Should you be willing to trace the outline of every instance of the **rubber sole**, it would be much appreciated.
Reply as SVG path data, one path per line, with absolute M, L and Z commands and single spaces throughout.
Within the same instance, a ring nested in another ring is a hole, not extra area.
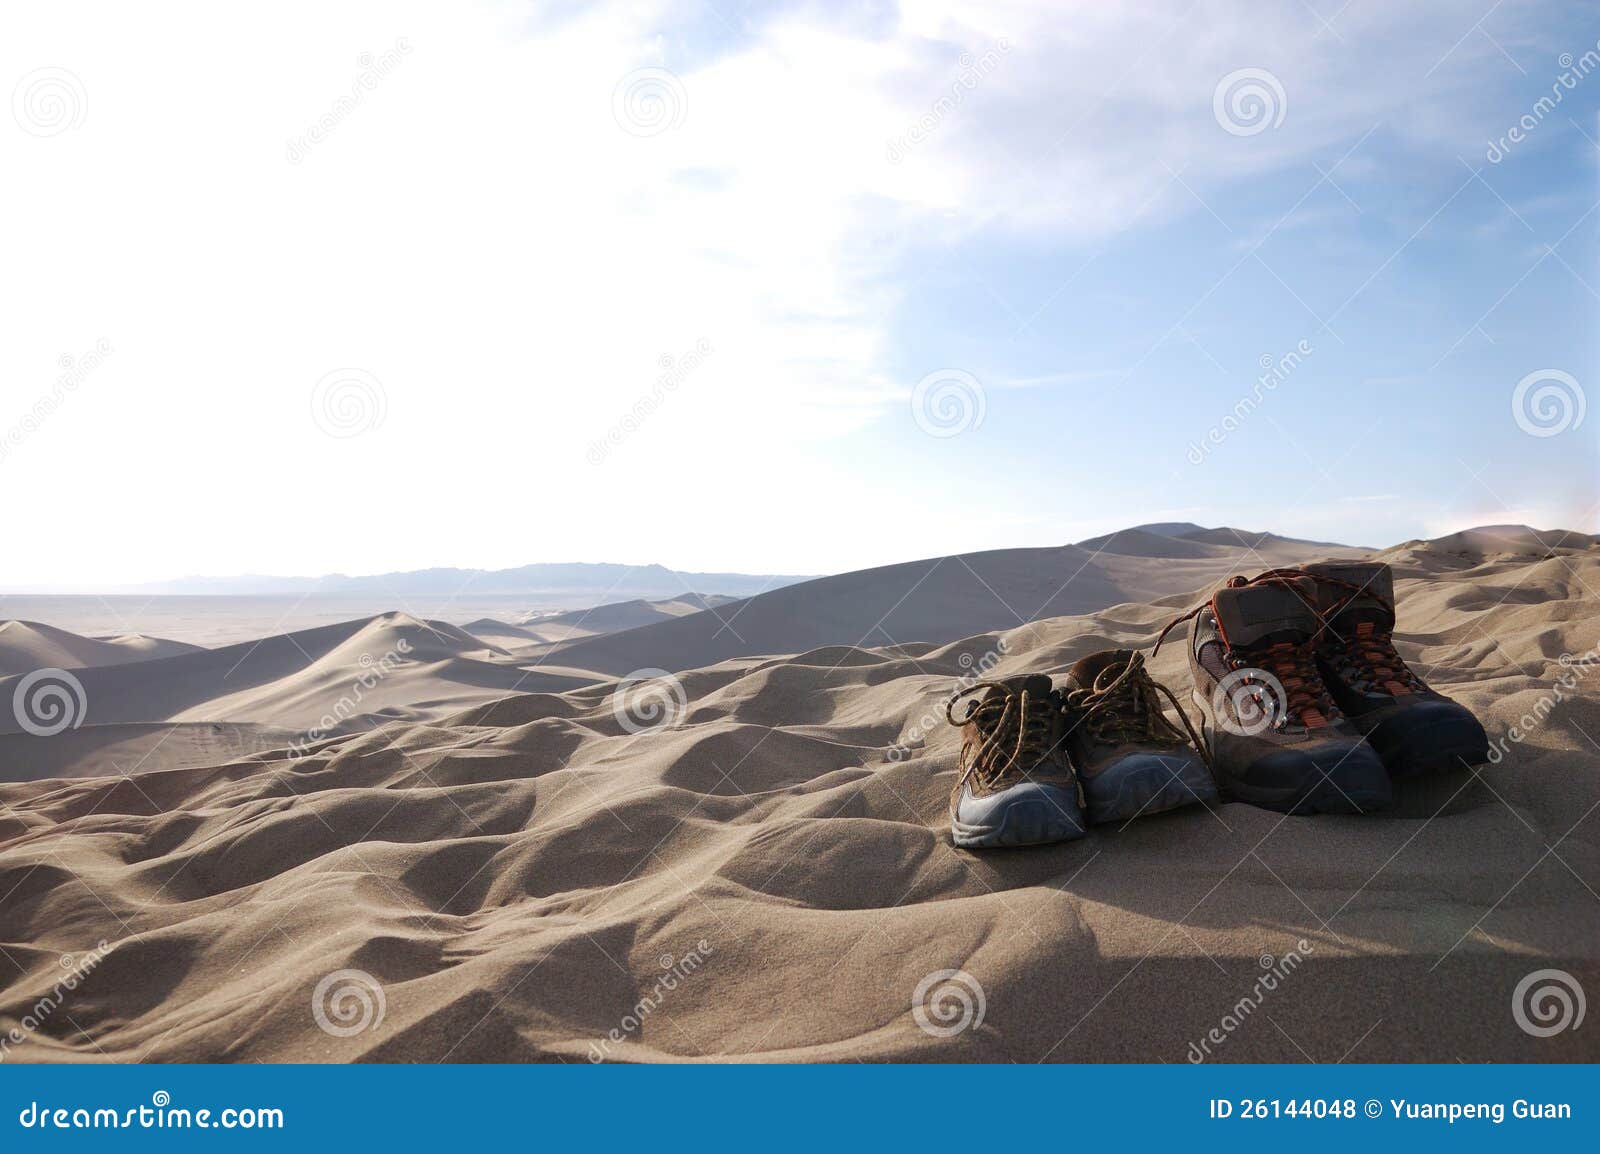
M 1444 747 L 1428 751 L 1425 755 L 1413 756 L 1402 761 L 1384 759 L 1395 781 L 1470 769 L 1488 763 L 1489 757 L 1487 744 L 1475 743 L 1454 748 Z
M 1391 733 L 1381 726 L 1367 737 L 1394 779 L 1401 780 L 1437 773 L 1470 768 L 1487 762 L 1489 753 L 1487 736 L 1475 718 L 1460 715 L 1425 728 Z
M 1191 805 L 1210 803 L 1218 799 L 1217 785 L 1206 765 L 1194 756 L 1166 756 L 1155 754 L 1131 754 L 1099 773 L 1083 779 L 1089 820 L 1093 824 L 1122 822 Z
M 991 848 L 1007 848 L 1051 844 L 1082 838 L 1087 832 L 1085 826 L 1075 822 L 1055 804 L 1042 799 L 1029 799 L 1016 802 L 999 810 L 999 821 L 982 824 L 965 824 L 952 816 L 952 839 L 955 846 L 968 849 Z

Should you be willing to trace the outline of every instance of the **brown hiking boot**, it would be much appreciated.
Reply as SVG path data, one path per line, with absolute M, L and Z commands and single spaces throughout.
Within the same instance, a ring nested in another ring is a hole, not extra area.
M 1139 652 L 1121 649 L 1094 653 L 1076 662 L 1068 672 L 1060 696 L 1068 750 L 1084 789 L 1088 818 L 1091 823 L 1119 821 L 1217 799 L 1217 788 L 1198 748 L 1200 740 L 1173 694 L 1150 677 Z M 1183 726 L 1182 730 L 1163 713 L 1163 694 L 1177 711 Z
M 1318 609 L 1326 624 L 1317 637 L 1315 648 L 1322 677 L 1340 708 L 1378 753 L 1392 774 L 1399 777 L 1480 764 L 1488 760 L 1488 739 L 1482 726 L 1467 708 L 1429 688 L 1402 659 L 1392 643 L 1395 624 L 1393 571 L 1380 562 L 1344 562 L 1307 565 L 1304 570 L 1315 580 Z
M 1168 629 L 1190 616 L 1194 619 L 1188 650 L 1195 702 L 1202 712 L 1213 774 L 1224 793 L 1240 801 L 1284 812 L 1364 813 L 1388 807 L 1392 799 L 1391 783 L 1380 758 L 1339 710 L 1317 668 L 1312 642 L 1320 627 L 1314 583 L 1302 573 L 1273 571 L 1251 580 L 1236 576 L 1207 602 L 1169 624 Z
M 1086 831 L 1080 787 L 1062 741 L 1058 700 L 1047 676 L 1034 674 L 995 681 L 981 681 L 958 692 L 947 705 L 947 719 L 962 729 L 963 740 L 959 763 L 960 774 L 951 796 L 950 808 L 954 844 L 968 849 L 1045 844 L 1082 837 Z M 982 694 L 959 721 L 954 713 L 958 702 L 971 694 Z

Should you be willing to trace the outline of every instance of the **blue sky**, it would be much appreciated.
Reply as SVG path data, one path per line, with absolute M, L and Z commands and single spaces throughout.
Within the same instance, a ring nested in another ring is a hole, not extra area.
M 1189 520 L 1376 545 L 1491 522 L 1597 529 L 1600 415 L 1576 416 L 1595 387 L 1600 177 L 1600 12 L 1577 3 L 1450 3 L 745 5 L 353 5 L 337 14 L 294 4 L 267 30 L 199 5 L 173 36 L 110 6 L 68 4 L 4 16 L 0 69 L 15 87 L 0 160 L 27 176 L 4 230 L 17 270 L 1 302 L 16 324 L 0 365 L 0 502 L 38 538 L 0 577 L 11 585 L 149 580 L 191 573 L 367 571 L 566 560 L 660 561 L 682 569 L 821 572 L 982 548 L 1056 544 L 1142 521 Z M 1545 409 L 1518 422 L 1512 403 L 1522 381 Z M 1291 368 L 1264 391 L 1256 378 L 1293 352 Z M 94 363 L 62 396 L 61 366 Z M 71 516 L 38 518 L 41 498 Z

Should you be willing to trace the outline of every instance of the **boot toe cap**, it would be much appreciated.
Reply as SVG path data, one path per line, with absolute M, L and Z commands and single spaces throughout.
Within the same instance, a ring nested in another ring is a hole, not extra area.
M 968 787 L 963 789 L 952 811 L 953 838 L 956 845 L 971 848 L 989 848 L 1053 843 L 1085 836 L 1087 823 L 1075 788 L 1051 783 L 1028 781 L 989 796 L 974 797 Z

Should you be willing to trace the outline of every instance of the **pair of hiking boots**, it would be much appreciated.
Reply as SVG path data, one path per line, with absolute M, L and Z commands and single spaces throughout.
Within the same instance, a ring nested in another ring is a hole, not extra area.
M 1090 823 L 1104 823 L 1214 800 L 1218 791 L 1198 751 L 1200 741 L 1175 697 L 1146 672 L 1143 654 L 1127 650 L 1108 650 L 1088 656 L 1071 667 L 1060 690 L 1043 673 L 976 683 L 957 694 L 947 705 L 948 720 L 962 728 L 961 770 L 950 801 L 953 843 L 966 849 L 1045 844 L 1084 836 Z M 1163 696 L 1176 709 L 1184 727 L 1180 730 L 1164 715 Z M 976 703 L 957 721 L 955 710 L 968 695 L 976 695 Z
M 1204 719 L 1198 737 L 1172 693 L 1150 679 L 1139 655 L 1120 650 L 1092 656 L 1074 666 L 1052 712 L 1049 679 L 1037 675 L 984 684 L 983 697 L 965 718 L 961 773 L 950 803 L 955 843 L 971 848 L 1036 844 L 1083 836 L 1087 825 L 1212 800 L 1220 791 L 1232 799 L 1287 813 L 1368 813 L 1392 804 L 1392 780 L 1486 762 L 1489 742 L 1479 721 L 1464 707 L 1429 688 L 1394 650 L 1393 575 L 1387 564 L 1349 561 L 1270 571 L 1252 579 L 1235 577 L 1205 602 L 1167 625 L 1156 645 L 1178 624 L 1191 620 L 1188 653 L 1195 703 Z M 1176 707 L 1187 735 L 1161 714 L 1160 694 Z

